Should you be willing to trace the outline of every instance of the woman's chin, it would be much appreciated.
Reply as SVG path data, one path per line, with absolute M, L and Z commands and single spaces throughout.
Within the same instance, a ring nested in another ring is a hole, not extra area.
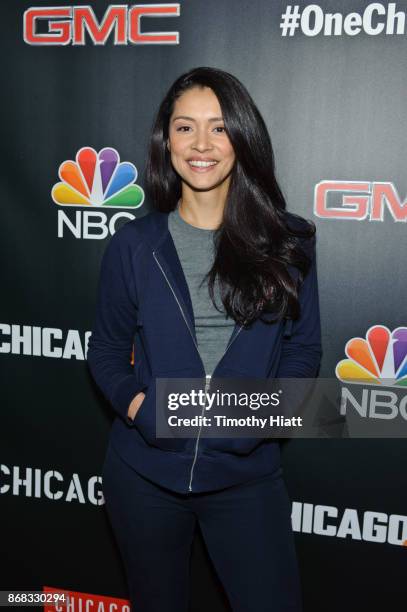
M 209 181 L 209 177 L 194 177 L 183 175 L 185 176 L 180 175 L 181 180 L 188 185 L 188 187 L 194 191 L 210 191 L 214 189 L 219 188 L 227 179 L 222 177 L 223 178 L 218 179 L 212 178 Z

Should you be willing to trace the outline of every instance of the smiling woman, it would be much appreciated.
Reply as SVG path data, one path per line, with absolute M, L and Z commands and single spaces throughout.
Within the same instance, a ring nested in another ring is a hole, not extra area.
M 239 324 L 246 326 L 258 319 L 267 320 L 266 313 L 272 313 L 276 319 L 287 317 L 297 319 L 300 314 L 297 283 L 290 273 L 289 267 L 294 266 L 299 272 L 301 283 L 310 269 L 315 238 L 315 227 L 314 223 L 286 210 L 286 203 L 275 176 L 274 155 L 269 134 L 262 116 L 246 88 L 232 75 L 214 68 L 197 68 L 178 78 L 168 91 L 158 110 L 152 133 L 146 171 L 146 189 L 154 208 L 166 213 L 177 211 L 185 221 L 196 227 L 217 230 L 214 235 L 215 253 L 212 265 L 206 277 L 210 296 L 214 301 L 214 283 L 218 281 L 225 312 Z
M 169 124 L 169 137 L 167 141 L 167 147 L 171 154 L 171 160 L 173 167 L 184 183 L 183 200 L 191 200 L 195 191 L 217 190 L 217 195 L 221 200 L 225 200 L 229 187 L 230 177 L 235 159 L 234 151 L 226 131 L 219 102 L 213 91 L 208 87 L 195 87 L 185 92 L 181 97 L 176 100 Z M 194 219 L 189 219 L 185 210 L 184 218 L 193 224 Z M 212 209 L 216 207 L 211 195 Z M 183 210 L 184 206 L 181 201 L 179 209 Z
M 266 126 L 247 89 L 231 73 L 201 66 L 179 77 L 171 86 L 160 105 L 151 134 L 145 185 L 153 211 L 122 226 L 112 238 L 102 262 L 97 315 L 88 348 L 88 360 L 95 378 L 117 412 L 103 470 L 103 488 L 106 506 L 125 563 L 132 605 L 141 612 L 188 612 L 189 562 L 195 527 L 199 524 L 209 552 L 234 612 L 301 612 L 301 594 L 288 495 L 282 475 L 278 441 L 259 438 L 201 438 L 201 423 L 196 438 L 159 437 L 156 431 L 156 409 L 162 407 L 155 390 L 158 377 L 198 379 L 207 396 L 215 378 L 256 378 L 315 377 L 322 353 L 316 268 L 314 225 L 288 211 L 275 177 L 273 152 Z M 134 343 L 134 371 L 128 361 Z

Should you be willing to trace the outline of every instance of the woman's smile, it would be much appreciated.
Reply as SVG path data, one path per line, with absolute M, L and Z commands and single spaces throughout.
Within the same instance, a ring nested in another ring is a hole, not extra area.
M 196 172 L 206 172 L 212 170 L 218 163 L 218 161 L 214 160 L 203 160 L 195 158 L 188 160 L 188 163 L 193 171 Z

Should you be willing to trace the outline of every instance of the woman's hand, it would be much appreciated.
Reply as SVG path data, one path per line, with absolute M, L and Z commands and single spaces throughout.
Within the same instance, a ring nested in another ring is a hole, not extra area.
M 127 416 L 133 420 L 134 420 L 135 417 L 143 401 L 144 401 L 145 395 L 143 392 L 139 392 L 133 399 L 130 404 L 129 407 L 128 411 Z

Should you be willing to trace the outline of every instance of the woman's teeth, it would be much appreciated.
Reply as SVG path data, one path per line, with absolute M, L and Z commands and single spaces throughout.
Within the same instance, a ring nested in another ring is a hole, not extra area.
M 190 161 L 188 162 L 191 166 L 198 167 L 208 167 L 216 164 L 218 162 L 216 161 Z

